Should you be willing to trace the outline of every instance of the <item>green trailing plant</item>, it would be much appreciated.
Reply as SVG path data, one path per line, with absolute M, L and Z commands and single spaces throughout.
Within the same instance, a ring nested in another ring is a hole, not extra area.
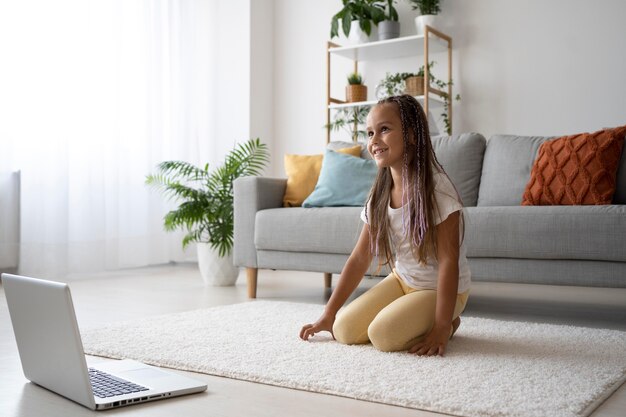
M 394 21 L 398 21 L 399 17 L 398 13 L 395 7 L 394 6 L 395 0 L 387 0 L 386 2 L 386 6 L 384 6 L 384 20 Z
M 437 15 L 441 11 L 440 9 L 439 0 L 407 0 L 411 6 L 413 10 L 419 10 L 421 15 Z
M 448 114 L 449 112 L 450 101 L 448 98 L 448 94 L 444 92 L 442 95 L 443 101 L 444 99 L 443 111 L 441 115 L 445 130 L 448 135 L 452 135 L 451 124 Z M 454 98 L 454 100 L 458 101 L 462 98 L 458 93 Z M 452 82 L 449 83 L 452 85 Z
M 348 108 L 343 107 L 336 110 L 332 122 L 324 126 L 326 129 L 330 129 L 332 131 L 338 131 L 343 130 L 349 134 L 354 142 L 356 142 L 360 139 L 367 140 L 367 133 L 365 130 L 366 119 L 370 109 L 369 106 L 357 106 Z
M 413 76 L 424 77 L 425 73 L 424 66 L 421 66 L 416 73 L 387 73 L 385 77 L 379 84 L 377 94 L 379 99 L 394 95 L 403 94 L 405 89 L 405 83 L 406 79 Z M 445 91 L 449 85 L 453 85 L 452 79 L 449 83 L 439 79 L 433 75 L 432 69 L 436 62 L 432 61 L 428 64 L 430 86 L 431 84 L 442 92 L 441 96 L 444 102 L 443 111 L 441 115 L 445 130 L 447 134 L 451 134 L 451 123 L 448 115 L 449 111 L 450 101 L 448 95 Z M 458 94 L 453 98 L 457 101 L 461 99 L 460 95 Z
M 385 19 L 384 9 L 379 0 L 342 0 L 343 8 L 331 18 L 331 29 L 330 33 L 331 39 L 335 37 L 339 36 L 339 20 L 341 20 L 343 32 L 347 38 L 350 32 L 351 22 L 355 20 L 359 22 L 359 26 L 368 36 L 371 34 L 372 24 L 377 25 L 381 21 Z
M 379 99 L 395 95 L 403 94 L 405 87 L 405 80 L 410 77 L 418 75 L 416 73 L 387 73 L 384 79 L 379 83 L 378 88 L 381 89 L 377 92 Z
M 233 224 L 234 218 L 233 195 L 233 181 L 238 177 L 259 175 L 270 159 L 266 145 L 257 138 L 238 145 L 227 154 L 223 165 L 210 172 L 208 163 L 202 168 L 183 161 L 164 161 L 157 165 L 157 173 L 146 176 L 146 184 L 162 192 L 169 199 L 181 202 L 178 208 L 167 213 L 164 218 L 164 229 L 170 231 L 181 228 L 188 231 L 182 242 L 183 248 L 192 242 L 205 242 L 218 251 L 220 256 L 225 256 L 231 251 L 233 244 Z
M 362 77 L 359 73 L 353 72 L 355 73 L 350 73 L 347 78 L 349 84 L 352 85 L 361 85 L 362 83 Z

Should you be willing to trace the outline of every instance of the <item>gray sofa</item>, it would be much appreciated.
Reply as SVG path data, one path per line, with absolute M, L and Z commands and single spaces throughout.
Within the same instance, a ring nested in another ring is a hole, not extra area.
M 551 137 L 526 137 L 496 134 L 488 141 L 480 134 L 468 133 L 449 137 L 435 137 L 432 142 L 438 158 L 459 191 L 465 207 L 467 254 L 474 281 L 626 288 L 626 158 L 623 152 L 618 172 L 617 189 L 612 206 L 521 206 L 522 197 L 539 146 Z M 362 225 L 359 207 L 283 208 L 281 204 L 287 179 L 260 177 L 245 177 L 234 181 L 235 216 L 234 245 L 234 264 L 247 268 L 248 296 L 256 297 L 258 269 L 290 270 L 324 272 L 327 287 L 331 285 L 331 276 L 340 272 L 356 242 Z M 331 142 L 330 147 L 343 146 Z

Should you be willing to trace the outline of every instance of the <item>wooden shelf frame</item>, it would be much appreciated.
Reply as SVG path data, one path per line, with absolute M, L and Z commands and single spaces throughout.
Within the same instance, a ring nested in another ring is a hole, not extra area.
M 341 46 L 332 42 L 327 41 L 327 55 L 326 59 L 327 81 L 326 126 L 331 123 L 331 110 L 340 108 L 362 106 L 372 106 L 378 101 L 369 101 L 354 103 L 349 103 L 331 96 L 331 60 L 333 55 L 352 60 L 354 64 L 353 71 L 358 73 L 358 65 L 360 61 L 381 61 L 387 59 L 424 55 L 424 96 L 415 97 L 423 104 L 425 112 L 428 118 L 431 100 L 443 105 L 444 101 L 442 95 L 447 93 L 449 106 L 447 110 L 451 130 L 452 124 L 452 38 L 426 24 L 423 35 L 418 35 L 348 46 Z M 445 52 L 447 49 L 448 73 L 447 92 L 433 88 L 428 81 L 430 76 L 428 65 L 430 52 Z M 327 127 L 326 143 L 330 142 L 331 129 Z
M 371 100 L 359 102 L 346 102 L 335 100 L 327 107 L 332 110 L 336 109 L 345 108 L 367 106 L 372 106 L 378 103 L 378 100 Z M 443 107 L 444 102 L 443 98 L 436 95 L 432 96 L 428 99 L 435 102 Z M 422 96 L 414 96 L 419 102 L 423 104 L 425 100 L 425 96 L 421 95 Z M 433 93 L 432 88 L 430 93 Z

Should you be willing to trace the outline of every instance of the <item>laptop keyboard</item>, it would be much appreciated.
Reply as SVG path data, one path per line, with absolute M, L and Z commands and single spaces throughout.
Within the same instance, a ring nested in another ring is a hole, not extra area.
M 96 397 L 103 398 L 113 397 L 114 396 L 139 392 L 149 390 L 149 388 L 144 387 L 95 369 L 89 367 L 89 373 L 93 392 Z

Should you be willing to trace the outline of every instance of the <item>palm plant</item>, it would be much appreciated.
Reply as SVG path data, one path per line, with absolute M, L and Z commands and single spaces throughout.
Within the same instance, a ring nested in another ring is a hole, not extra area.
M 146 176 L 146 184 L 154 187 L 162 192 L 167 198 L 181 202 L 177 209 L 167 213 L 164 218 L 164 227 L 168 232 L 179 228 L 186 229 L 187 233 L 182 242 L 183 248 L 192 242 L 205 242 L 218 251 L 221 258 L 231 252 L 233 244 L 233 226 L 234 218 L 233 195 L 233 182 L 237 177 L 259 175 L 269 161 L 269 153 L 266 146 L 257 138 L 240 144 L 227 155 L 223 165 L 210 172 L 208 163 L 202 169 L 184 161 L 164 161 L 157 165 L 157 173 Z

